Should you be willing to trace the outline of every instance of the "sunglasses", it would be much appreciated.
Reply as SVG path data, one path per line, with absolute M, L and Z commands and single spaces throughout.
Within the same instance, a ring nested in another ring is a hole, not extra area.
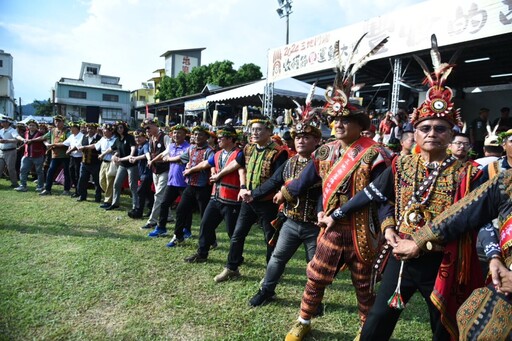
M 435 133 L 441 134 L 445 133 L 450 130 L 451 130 L 451 127 L 449 127 L 442 125 L 433 125 L 435 126 L 428 125 L 424 125 L 422 126 L 416 128 L 416 129 L 425 134 L 429 133 L 433 129 Z

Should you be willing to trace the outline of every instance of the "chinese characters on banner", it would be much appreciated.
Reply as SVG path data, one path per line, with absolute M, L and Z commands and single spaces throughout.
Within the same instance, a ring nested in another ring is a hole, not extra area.
M 512 0 L 434 0 L 422 2 L 416 5 L 404 8 L 389 14 L 378 17 L 274 49 L 270 49 L 268 53 L 268 82 L 274 82 L 281 79 L 328 69 L 335 66 L 334 53 L 335 42 L 339 40 L 340 54 L 343 58 L 350 53 L 354 44 L 363 34 L 368 33 L 360 45 L 355 59 L 367 53 L 386 36 L 390 37 L 389 41 L 384 48 L 369 59 L 378 59 L 426 49 L 430 49 L 430 36 L 435 33 L 439 43 L 443 46 L 512 32 Z

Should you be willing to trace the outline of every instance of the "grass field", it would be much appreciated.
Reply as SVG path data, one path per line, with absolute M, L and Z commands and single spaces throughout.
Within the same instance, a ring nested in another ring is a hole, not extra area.
M 261 230 L 255 226 L 248 237 L 244 254 L 245 262 L 240 269 L 243 276 L 237 280 L 216 284 L 212 278 L 221 271 L 226 260 L 229 243 L 222 223 L 217 230 L 219 247 L 211 253 L 207 264 L 186 264 L 182 259 L 194 253 L 197 245 L 198 215 L 194 217 L 193 238 L 183 246 L 173 249 L 165 248 L 168 239 L 151 239 L 146 237 L 148 232 L 139 228 L 145 221 L 128 219 L 126 212 L 130 204 L 128 196 L 123 196 L 121 210 L 105 211 L 92 201 L 78 203 L 72 198 L 60 196 L 38 197 L 32 184 L 28 193 L 17 193 L 8 187 L 9 182 L 2 178 L 0 185 L 0 340 L 282 340 L 297 316 L 305 281 L 305 259 L 303 250 L 299 251 L 291 261 L 277 289 L 277 301 L 259 308 L 249 308 L 247 302 L 257 290 L 265 271 L 265 254 Z M 325 294 L 325 315 L 313 320 L 313 330 L 306 340 L 352 340 L 358 329 L 355 295 L 348 274 L 342 272 Z M 426 306 L 417 294 L 405 310 L 392 338 L 399 340 L 430 340 L 431 336 Z M 61 186 L 55 186 L 53 193 L 60 193 Z

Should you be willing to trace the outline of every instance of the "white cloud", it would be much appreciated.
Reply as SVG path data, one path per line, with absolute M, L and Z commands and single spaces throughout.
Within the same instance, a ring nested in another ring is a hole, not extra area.
M 266 54 L 268 49 L 284 44 L 286 31 L 285 20 L 276 15 L 277 1 L 217 0 L 200 0 L 196 1 L 162 0 L 145 1 L 141 0 L 93 0 L 66 6 L 77 13 L 58 13 L 57 17 L 70 15 L 69 20 L 50 22 L 17 21 L 0 23 L 0 30 L 5 29 L 16 41 L 1 47 L 14 56 L 14 81 L 17 97 L 23 97 L 24 103 L 36 99 L 48 98 L 50 90 L 61 77 L 77 78 L 82 61 L 102 64 L 101 74 L 121 77 L 123 88 L 132 90 L 138 88 L 141 83 L 154 76 L 153 71 L 164 67 L 164 60 L 159 56 L 168 50 L 203 47 L 203 65 L 219 60 L 232 60 L 237 68 L 246 63 L 256 63 L 266 74 Z M 399 0 L 395 1 L 375 0 L 360 0 L 355 2 L 324 0 L 293 1 L 290 19 L 290 41 L 300 40 L 393 10 L 392 2 L 400 6 L 419 0 Z M 44 11 L 35 7 L 34 11 Z

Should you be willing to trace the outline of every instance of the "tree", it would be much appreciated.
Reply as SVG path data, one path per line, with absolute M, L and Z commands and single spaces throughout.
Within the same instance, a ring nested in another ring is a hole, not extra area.
M 215 62 L 206 66 L 199 66 L 192 69 L 190 73 L 186 74 L 181 72 L 174 78 L 165 76 L 158 88 L 159 91 L 155 98 L 163 101 L 188 95 L 196 94 L 202 91 L 206 84 L 214 84 L 223 87 L 225 87 L 248 82 L 261 79 L 262 75 L 260 67 L 251 63 L 242 65 L 237 72 L 233 67 L 233 62 L 225 60 Z
M 54 110 L 53 104 L 51 102 L 50 97 L 48 100 L 44 101 L 34 100 L 33 105 L 35 109 L 35 114 L 38 116 L 53 116 Z
M 260 67 L 252 63 L 248 63 L 250 64 L 245 64 L 240 67 L 237 72 L 237 74 L 235 80 L 236 84 L 240 84 L 249 82 L 254 80 L 258 80 L 262 78 L 263 76 L 261 72 Z

